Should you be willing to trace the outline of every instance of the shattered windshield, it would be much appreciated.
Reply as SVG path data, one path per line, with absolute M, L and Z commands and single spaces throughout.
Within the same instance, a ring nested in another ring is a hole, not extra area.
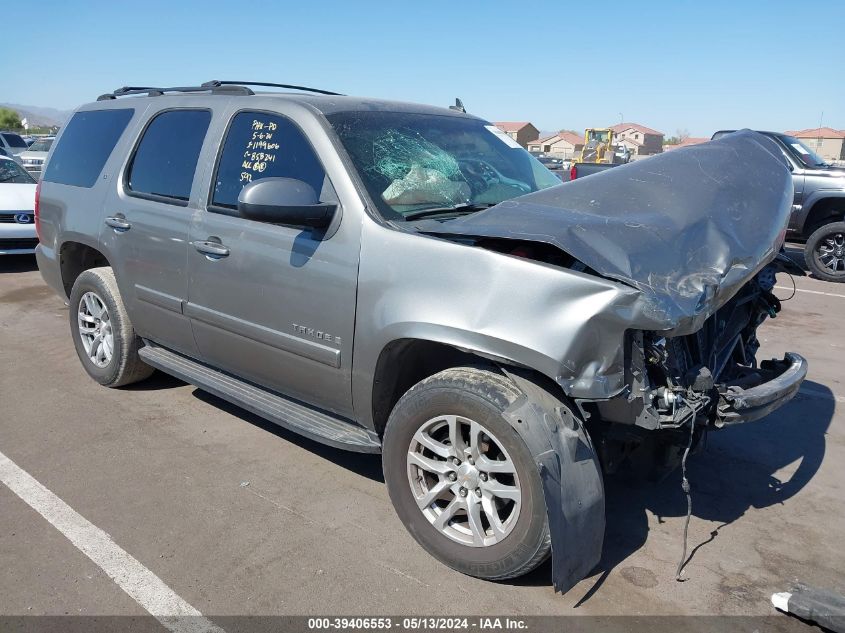
M 428 209 L 447 211 L 455 206 L 458 211 L 485 207 L 511 198 L 559 184 L 560 180 L 512 139 L 483 121 L 467 117 L 391 112 L 344 112 L 328 117 L 355 165 L 368 191 L 384 217 L 395 220 L 418 215 Z

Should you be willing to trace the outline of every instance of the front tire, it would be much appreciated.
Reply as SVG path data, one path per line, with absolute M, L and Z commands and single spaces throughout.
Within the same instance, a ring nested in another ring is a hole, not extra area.
M 542 486 L 536 463 L 522 438 L 504 417 L 503 412 L 522 394 L 512 382 L 496 370 L 477 367 L 458 367 L 443 371 L 418 383 L 401 398 L 390 415 L 383 441 L 383 467 L 389 494 L 399 516 L 408 531 L 426 551 L 451 568 L 469 575 L 492 580 L 512 578 L 527 573 L 542 563 L 550 554 L 551 540 Z
M 113 271 L 110 267 L 99 267 L 83 271 L 75 281 L 69 299 L 69 315 L 72 338 L 79 358 L 88 375 L 104 386 L 117 387 L 140 381 L 150 376 L 155 370 L 140 359 L 138 351 L 143 344 L 140 338 L 136 335 L 120 295 Z
M 805 260 L 808 267 L 816 278 L 834 282 L 845 282 L 845 222 L 834 222 L 822 226 L 812 233 L 806 242 L 805 251 Z

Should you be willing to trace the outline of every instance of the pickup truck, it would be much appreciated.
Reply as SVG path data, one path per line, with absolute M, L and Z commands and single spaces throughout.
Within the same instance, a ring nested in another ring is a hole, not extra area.
M 184 88 L 121 88 L 77 109 L 53 144 L 35 204 L 38 266 L 45 281 L 68 303 L 69 336 L 85 372 L 104 387 L 119 387 L 165 371 L 305 437 L 344 449 L 381 454 L 387 491 L 406 530 L 434 557 L 461 572 L 490 580 L 522 576 L 551 556 L 554 588 L 567 591 L 599 562 L 605 530 L 603 471 L 610 472 L 636 455 L 654 455 L 656 467 L 678 464 L 708 430 L 764 417 L 796 394 L 807 372 L 806 361 L 796 353 L 757 363 L 757 327 L 781 308 L 772 292 L 777 274 L 791 263 L 779 255 L 792 200 L 791 176 L 768 138 L 747 131 L 716 141 L 565 185 L 493 124 L 464 112 L 275 84 L 213 81 Z M 282 88 L 279 92 L 254 93 L 251 85 Z M 343 476 L 325 485 L 343 488 Z
M 783 155 L 792 174 L 794 197 L 787 234 L 794 239 L 805 240 L 804 256 L 807 267 L 815 277 L 832 282 L 845 282 L 845 168 L 833 166 L 821 158 L 798 139 L 783 133 L 760 131 L 759 133 L 773 140 Z M 715 133 L 712 138 L 717 140 L 734 131 L 723 130 Z
M 573 181 L 578 178 L 582 178 L 593 174 L 602 172 L 614 167 L 621 166 L 621 163 L 616 164 L 596 163 L 580 163 L 572 162 L 569 172 L 569 180 Z

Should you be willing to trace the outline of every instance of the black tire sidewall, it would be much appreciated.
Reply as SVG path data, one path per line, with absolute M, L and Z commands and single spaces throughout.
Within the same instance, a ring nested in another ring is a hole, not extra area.
M 507 577 L 514 574 L 536 555 L 547 533 L 547 515 L 537 466 L 524 442 L 503 416 L 500 407 L 486 398 L 447 384 L 433 384 L 415 393 L 410 393 L 401 400 L 391 417 L 384 440 L 383 451 L 384 472 L 389 494 L 399 516 L 411 535 L 438 560 L 462 573 L 485 578 Z M 472 547 L 455 542 L 439 532 L 426 518 L 417 506 L 408 481 L 406 455 L 413 436 L 422 424 L 438 415 L 458 415 L 474 420 L 488 429 L 508 452 L 516 467 L 522 494 L 522 504 L 517 522 L 512 531 L 500 543 L 485 547 Z
M 87 373 L 100 384 L 108 386 L 116 382 L 119 376 L 121 365 L 121 358 L 125 348 L 125 343 L 122 339 L 122 324 L 123 314 L 115 298 L 100 276 L 90 271 L 85 271 L 79 276 L 74 284 L 69 300 L 69 318 L 72 337 L 77 354 Z M 88 292 L 93 292 L 99 296 L 108 310 L 112 328 L 114 347 L 111 361 L 104 367 L 100 367 L 94 364 L 88 356 L 83 345 L 78 325 L 78 312 L 81 299 Z
M 826 237 L 832 233 L 845 233 L 845 222 L 833 222 L 820 227 L 811 234 L 806 243 L 805 248 L 805 262 L 807 266 L 816 278 L 827 281 L 845 283 L 845 273 L 838 275 L 833 275 L 820 266 L 816 260 L 816 250 L 819 243 Z

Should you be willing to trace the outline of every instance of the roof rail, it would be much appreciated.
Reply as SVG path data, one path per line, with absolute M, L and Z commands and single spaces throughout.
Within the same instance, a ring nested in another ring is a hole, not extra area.
M 274 87 L 309 92 L 333 96 L 344 96 L 340 93 L 320 89 L 302 86 L 285 84 L 262 82 L 212 80 L 201 84 L 205 87 L 244 86 Z
M 211 92 L 212 94 L 231 95 L 252 95 L 255 93 L 245 86 L 231 85 L 203 85 L 197 86 L 171 87 L 167 88 L 126 86 L 115 90 L 111 93 L 107 93 L 99 96 L 96 101 L 112 100 L 119 97 L 142 94 L 149 96 L 161 96 L 165 93 L 170 92 Z

